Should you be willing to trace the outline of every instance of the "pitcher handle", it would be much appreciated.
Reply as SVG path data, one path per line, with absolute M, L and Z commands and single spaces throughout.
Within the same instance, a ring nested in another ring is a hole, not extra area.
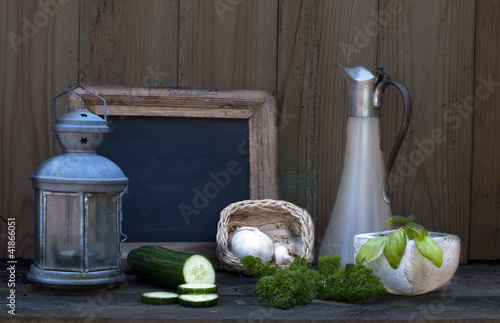
M 380 109 L 383 104 L 383 94 L 386 88 L 391 84 L 397 87 L 403 98 L 404 104 L 404 108 L 403 117 L 397 137 L 390 154 L 386 166 L 383 179 L 383 199 L 389 205 L 391 202 L 387 195 L 388 183 L 389 177 L 397 155 L 408 130 L 411 118 L 412 110 L 412 102 L 410 93 L 403 83 L 392 79 L 386 79 L 377 84 L 373 93 L 373 107 L 376 109 Z

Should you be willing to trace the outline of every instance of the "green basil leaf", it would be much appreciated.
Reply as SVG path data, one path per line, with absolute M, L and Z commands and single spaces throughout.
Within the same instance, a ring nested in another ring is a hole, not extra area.
M 411 222 L 406 225 L 406 232 L 409 239 L 413 240 L 418 239 L 416 238 L 422 239 L 426 236 L 430 236 L 426 230 L 422 225 L 412 222 Z
M 421 238 L 418 233 L 418 232 L 412 230 L 412 229 L 405 227 L 405 229 L 408 239 L 413 240 Z
M 413 221 L 414 215 L 410 215 L 409 217 L 406 217 L 398 215 L 394 215 L 388 219 L 388 223 L 387 221 L 389 227 L 394 223 L 403 223 L 407 224 Z
M 388 226 L 390 226 L 394 223 L 406 223 L 406 218 L 402 216 L 396 215 L 394 215 L 390 217 L 387 222 Z
M 402 227 L 391 233 L 384 249 L 384 254 L 388 261 L 390 265 L 393 269 L 397 269 L 405 252 L 406 246 L 406 233 Z
M 355 259 L 357 264 L 363 264 L 374 260 L 378 258 L 382 255 L 384 248 L 389 238 L 387 237 L 375 237 L 368 240 L 359 250 L 357 254 Z
M 433 263 L 436 267 L 440 268 L 442 264 L 443 258 L 443 251 L 435 241 L 428 235 L 420 239 L 416 239 L 415 241 L 418 249 L 422 255 Z

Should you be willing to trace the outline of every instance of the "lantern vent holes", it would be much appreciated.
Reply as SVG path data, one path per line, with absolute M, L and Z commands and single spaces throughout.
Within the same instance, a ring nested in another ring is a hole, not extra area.
M 82 112 L 81 117 L 87 117 L 87 114 L 83 113 Z
M 87 144 L 88 140 L 87 137 L 82 137 L 80 140 L 81 144 L 84 145 L 82 144 Z

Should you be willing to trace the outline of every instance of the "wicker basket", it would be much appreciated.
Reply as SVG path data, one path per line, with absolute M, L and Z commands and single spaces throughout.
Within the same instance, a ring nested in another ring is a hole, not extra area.
M 268 199 L 262 200 L 246 200 L 234 203 L 229 205 L 221 212 L 216 239 L 217 241 L 217 247 L 216 251 L 222 268 L 229 271 L 233 271 L 244 272 L 245 270 L 239 259 L 231 250 L 231 243 L 232 237 L 237 227 L 248 226 L 256 227 L 266 234 L 275 242 L 279 242 L 287 238 L 294 236 L 301 236 L 303 243 L 303 251 L 302 256 L 312 263 L 313 257 L 314 235 L 314 227 L 310 216 L 307 211 L 291 203 L 284 201 Z

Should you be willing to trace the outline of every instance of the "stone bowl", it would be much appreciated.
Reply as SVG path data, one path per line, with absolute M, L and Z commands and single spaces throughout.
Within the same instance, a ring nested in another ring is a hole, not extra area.
M 398 268 L 394 269 L 390 266 L 385 256 L 383 255 L 377 259 L 365 264 L 365 265 L 373 270 L 374 274 L 378 275 L 389 293 L 408 296 L 424 294 L 438 289 L 445 285 L 454 275 L 458 267 L 460 255 L 460 238 L 456 235 L 441 233 L 429 232 L 430 237 L 440 246 L 443 251 L 443 263 L 439 269 L 427 259 L 421 255 L 413 240 L 407 240 L 405 253 Z M 377 232 L 354 235 L 354 255 L 356 255 L 363 244 L 367 242 L 370 238 L 384 236 L 388 236 L 395 230 L 389 230 Z

